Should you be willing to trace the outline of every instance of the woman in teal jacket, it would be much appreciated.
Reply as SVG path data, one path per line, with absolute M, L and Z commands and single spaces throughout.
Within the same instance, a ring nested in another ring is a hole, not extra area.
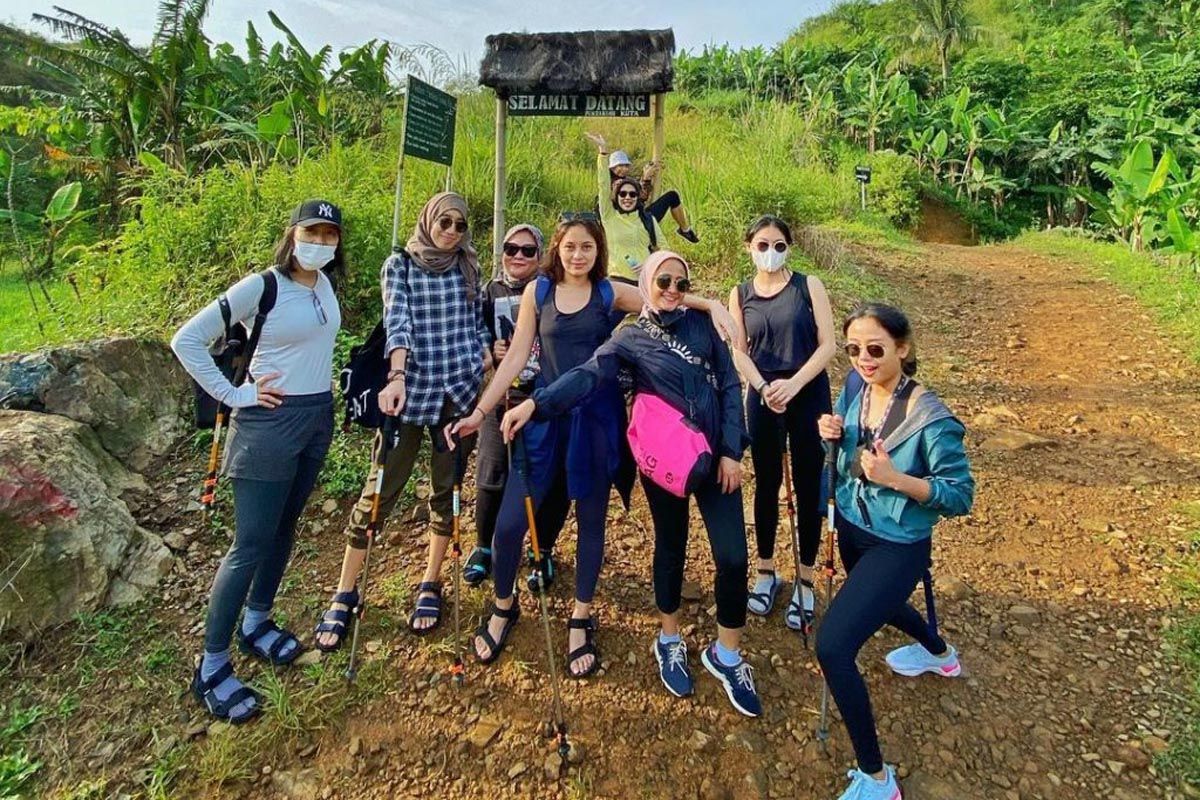
M 973 502 L 974 486 L 963 444 L 965 429 L 941 401 L 913 379 L 917 364 L 910 325 L 904 314 L 894 307 L 871 303 L 856 308 L 844 322 L 845 347 L 854 369 L 831 414 L 819 418 L 820 435 L 836 447 L 836 521 L 840 554 L 848 575 L 842 588 L 830 604 L 818 630 L 816 652 L 831 693 L 845 721 L 860 767 L 850 772 L 851 783 L 841 800 L 901 800 L 893 769 L 883 763 L 867 688 L 854 660 L 864 643 L 885 625 L 892 625 L 917 641 L 888 653 L 886 662 L 898 675 L 915 676 L 928 672 L 951 678 L 961 673 L 957 654 L 907 601 L 915 586 L 930 567 L 932 527 L 940 517 L 967 515 Z

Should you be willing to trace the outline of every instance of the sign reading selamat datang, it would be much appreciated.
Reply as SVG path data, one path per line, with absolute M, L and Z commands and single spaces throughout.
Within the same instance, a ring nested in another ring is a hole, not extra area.
M 456 111 L 456 98 L 414 77 L 409 74 L 406 106 L 404 136 L 404 153 L 413 156 L 451 166 L 453 157 Z
M 507 99 L 507 112 L 515 116 L 573 116 L 596 117 L 650 117 L 650 96 L 646 94 L 566 94 L 544 93 L 511 94 Z

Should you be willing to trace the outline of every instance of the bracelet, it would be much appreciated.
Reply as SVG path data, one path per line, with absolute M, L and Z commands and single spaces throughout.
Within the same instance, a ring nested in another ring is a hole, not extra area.
M 396 382 L 405 383 L 405 377 L 402 373 L 397 375 L 389 377 L 387 382 L 390 384 Z
M 387 380 L 390 381 L 398 377 L 403 377 L 406 375 L 406 371 L 402 368 L 396 368 L 388 371 L 387 375 Z
M 755 389 L 756 393 L 762 394 L 764 388 L 768 386 L 768 383 L 764 378 L 759 385 Z
M 481 415 L 481 420 L 486 419 L 487 413 L 483 411 L 482 407 L 476 406 L 472 411 L 469 417 L 473 417 L 475 412 L 479 412 Z

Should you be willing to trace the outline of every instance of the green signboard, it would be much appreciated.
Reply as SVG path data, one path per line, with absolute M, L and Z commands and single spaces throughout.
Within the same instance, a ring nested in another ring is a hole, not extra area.
M 405 154 L 451 166 L 453 158 L 456 112 L 456 98 L 414 77 L 409 74 L 407 92 L 403 150 Z
M 651 108 L 649 94 L 568 94 L 537 92 L 513 94 L 507 98 L 507 112 L 514 116 L 650 117 Z

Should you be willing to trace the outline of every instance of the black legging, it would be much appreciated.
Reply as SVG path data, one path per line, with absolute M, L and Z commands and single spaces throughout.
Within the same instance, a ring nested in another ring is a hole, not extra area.
M 914 588 L 931 564 L 931 538 L 911 543 L 900 543 L 880 538 L 850 523 L 839 515 L 836 519 L 839 551 L 848 576 L 828 608 L 817 630 L 816 653 L 822 671 L 844 720 L 855 751 L 860 770 L 873 775 L 884 768 L 867 687 L 856 664 L 856 657 L 865 642 L 885 625 L 895 627 L 920 643 L 934 655 L 946 652 L 946 643 L 908 602 Z
M 680 207 L 682 204 L 681 198 L 677 191 L 670 190 L 645 206 L 646 211 L 652 215 L 657 221 L 661 222 L 672 209 Z
M 694 496 L 706 528 L 716 568 L 715 590 L 718 624 L 727 628 L 743 628 L 746 619 L 748 590 L 746 581 L 748 560 L 741 489 L 725 495 L 714 476 L 703 483 Z M 680 608 L 689 523 L 688 498 L 679 498 L 660 488 L 645 476 L 641 476 L 655 530 L 655 546 L 653 558 L 653 574 L 656 605 L 659 611 L 671 615 Z
M 820 542 L 821 522 L 820 495 L 824 456 L 816 420 L 831 409 L 828 394 L 806 386 L 789 404 L 782 415 L 774 412 L 761 402 L 758 393 L 751 388 L 747 394 L 746 409 L 755 479 L 754 515 L 757 552 L 760 559 L 773 558 L 779 519 L 779 493 L 783 478 L 782 451 L 785 427 L 789 443 L 793 489 L 797 514 L 801 564 L 811 567 L 815 562 Z

